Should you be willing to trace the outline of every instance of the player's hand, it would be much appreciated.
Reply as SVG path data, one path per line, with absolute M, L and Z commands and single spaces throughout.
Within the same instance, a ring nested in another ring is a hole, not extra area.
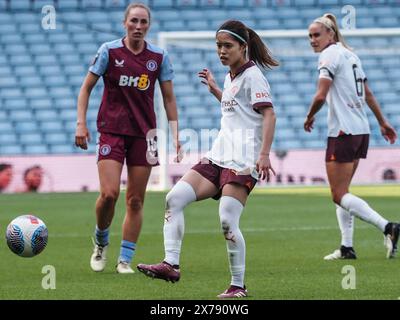
M 270 177 L 271 171 L 274 176 L 277 175 L 272 167 L 269 157 L 269 155 L 260 155 L 256 163 L 256 170 L 258 171 L 260 179 L 263 180 L 266 178 L 268 182 L 270 179 Z
M 179 163 L 182 161 L 184 154 L 183 150 L 180 143 L 178 142 L 176 146 L 175 145 L 176 151 L 176 155 L 174 159 L 174 162 Z
M 79 123 L 78 123 L 76 128 L 75 139 L 75 145 L 80 148 L 86 150 L 88 149 L 87 143 L 90 142 L 90 134 L 86 125 L 87 124 Z
M 199 78 L 201 78 L 201 82 L 206 85 L 207 85 L 209 90 L 211 93 L 218 89 L 218 86 L 213 75 L 211 71 L 205 68 L 206 69 L 204 69 L 198 73 Z
M 304 122 L 304 130 L 307 132 L 311 132 L 313 128 L 315 119 L 315 117 L 306 117 L 305 121 Z
M 397 134 L 395 129 L 387 122 L 385 121 L 384 123 L 380 125 L 381 132 L 383 136 L 386 141 L 390 142 L 390 144 L 394 144 L 397 138 Z

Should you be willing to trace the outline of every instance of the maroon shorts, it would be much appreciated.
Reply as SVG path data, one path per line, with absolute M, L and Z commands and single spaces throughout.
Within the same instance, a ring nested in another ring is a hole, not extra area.
M 344 134 L 337 137 L 328 137 L 328 140 L 326 152 L 326 162 L 335 161 L 344 163 L 347 162 L 352 162 L 361 158 L 366 158 L 368 150 L 369 142 L 369 134 L 355 135 L 348 135 Z
M 222 188 L 227 184 L 237 184 L 246 187 L 248 195 L 256 184 L 257 180 L 250 175 L 238 175 L 234 170 L 221 167 L 204 158 L 199 163 L 192 167 L 192 169 L 199 173 L 205 178 L 214 184 L 218 188 L 218 193 L 212 198 L 217 200 L 221 197 L 222 193 Z
M 146 138 L 112 134 L 110 133 L 99 133 L 97 144 L 97 161 L 108 159 L 111 159 L 119 162 L 123 164 L 125 159 L 128 166 L 154 166 L 158 165 L 157 139 L 146 139 Z

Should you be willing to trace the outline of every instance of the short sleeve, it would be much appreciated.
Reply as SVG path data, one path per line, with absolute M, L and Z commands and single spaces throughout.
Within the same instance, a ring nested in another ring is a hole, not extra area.
M 248 79 L 250 88 L 251 100 L 251 104 L 254 110 L 258 112 L 259 109 L 263 107 L 273 107 L 269 83 L 265 78 L 261 73 L 253 73 L 251 77 Z
M 108 49 L 105 43 L 99 49 L 90 67 L 89 66 L 89 71 L 99 76 L 102 76 L 106 71 L 108 64 L 109 56 Z
M 325 50 L 320 54 L 318 68 L 319 74 L 319 78 L 324 78 L 328 79 L 333 80 L 336 73 L 338 69 L 340 55 L 334 50 Z
M 159 76 L 158 79 L 160 82 L 172 80 L 174 77 L 174 73 L 170 59 L 167 51 L 164 50 L 164 53 L 162 62 L 161 67 L 161 71 Z

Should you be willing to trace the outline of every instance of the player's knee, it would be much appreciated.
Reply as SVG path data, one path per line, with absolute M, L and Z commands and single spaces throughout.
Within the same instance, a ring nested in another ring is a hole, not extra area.
M 118 192 L 110 190 L 106 190 L 108 191 L 102 191 L 100 196 L 102 201 L 107 204 L 115 204 L 116 200 L 117 201 L 119 194 Z
M 332 200 L 335 204 L 340 205 L 342 197 L 347 193 L 340 190 L 333 190 L 331 196 L 332 194 Z
M 132 196 L 127 199 L 127 207 L 131 209 L 133 211 L 137 212 L 142 210 L 143 206 L 143 199 L 137 196 Z
M 175 188 L 174 188 L 170 190 L 166 196 L 165 200 L 166 204 L 166 208 L 171 210 L 174 211 L 176 211 L 173 209 L 183 209 L 186 205 L 182 200 L 183 198 Z

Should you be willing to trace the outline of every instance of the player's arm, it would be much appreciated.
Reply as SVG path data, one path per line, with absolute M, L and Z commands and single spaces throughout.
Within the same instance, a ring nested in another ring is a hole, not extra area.
M 386 141 L 388 141 L 392 144 L 396 141 L 397 137 L 397 134 L 395 130 L 386 119 L 383 114 L 380 106 L 374 95 L 370 89 L 367 83 L 367 82 L 364 83 L 365 91 L 365 100 L 367 104 L 371 110 L 374 114 L 380 126 L 380 130 Z
M 262 142 L 260 154 L 256 164 L 256 168 L 260 175 L 262 180 L 266 177 L 268 182 L 270 178 L 270 170 L 275 176 L 275 172 L 272 166 L 270 160 L 270 152 L 275 130 L 276 116 L 273 107 L 262 107 L 257 109 L 263 116 Z
M 207 85 L 210 92 L 216 97 L 219 102 L 221 102 L 222 98 L 222 91 L 218 86 L 213 75 L 211 71 L 207 69 L 204 69 L 198 73 L 199 78 L 201 78 L 201 82 L 206 85 Z
M 171 132 L 172 132 L 173 142 L 177 152 L 177 161 L 179 162 L 181 157 L 180 152 L 179 132 L 178 127 L 178 120 L 177 107 L 176 98 L 174 94 L 173 87 L 173 82 L 170 80 L 166 81 L 161 81 L 160 86 L 167 118 L 169 123 Z
M 315 93 L 313 100 L 311 104 L 304 123 L 304 130 L 310 133 L 313 128 L 313 124 L 315 120 L 315 115 L 322 107 L 326 100 L 327 95 L 332 82 L 332 80 L 327 78 L 319 78 L 316 95 Z
M 99 76 L 91 72 L 88 72 L 81 87 L 78 98 L 77 109 L 77 124 L 75 138 L 75 145 L 85 150 L 87 149 L 87 142 L 90 141 L 90 135 L 87 127 L 87 123 L 86 118 L 89 100 L 90 95 L 93 88 L 97 82 L 99 78 Z

